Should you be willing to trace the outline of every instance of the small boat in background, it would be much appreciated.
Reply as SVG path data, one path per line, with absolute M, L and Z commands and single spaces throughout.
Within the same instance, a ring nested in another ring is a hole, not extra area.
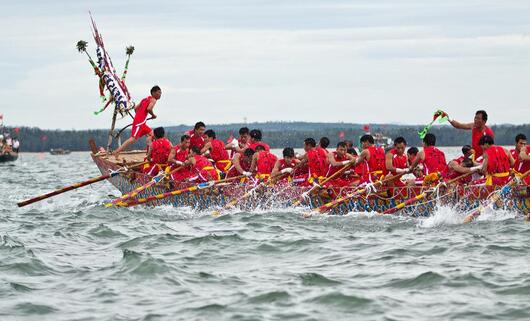
M 51 149 L 50 150 L 50 154 L 53 155 L 67 155 L 71 153 L 71 151 L 67 149 L 57 148 L 53 148 Z
M 8 129 L 4 127 L 3 122 L 3 116 L 4 115 L 0 114 L 0 163 L 14 161 L 18 159 L 19 150 L 20 146 L 20 143 L 17 137 L 13 137 Z M 18 136 L 19 129 L 16 128 L 12 131 Z

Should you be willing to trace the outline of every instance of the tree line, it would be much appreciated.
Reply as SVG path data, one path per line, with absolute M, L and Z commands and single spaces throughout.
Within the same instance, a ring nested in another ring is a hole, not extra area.
M 263 139 L 273 148 L 293 147 L 302 148 L 304 138 L 312 137 L 317 140 L 324 135 L 330 139 L 332 148 L 340 140 L 352 140 L 357 146 L 359 137 L 364 134 L 367 129 L 372 133 L 380 133 L 392 138 L 403 136 L 407 141 L 409 146 L 422 146 L 417 133 L 424 127 L 420 125 L 392 125 L 370 124 L 366 125 L 342 123 L 273 122 L 260 123 L 216 125 L 206 127 L 216 130 L 217 138 L 226 142 L 227 138 L 231 136 L 237 137 L 239 128 L 245 125 L 251 129 L 261 129 L 263 133 Z M 106 147 L 108 138 L 108 130 L 101 129 L 87 130 L 48 130 L 32 127 L 20 127 L 17 134 L 13 128 L 5 128 L 11 135 L 20 139 L 22 152 L 43 152 L 53 148 L 61 148 L 73 151 L 89 151 L 88 139 L 94 138 L 97 146 Z M 431 128 L 430 132 L 437 136 L 437 146 L 459 146 L 470 143 L 471 137 L 470 131 L 458 130 L 446 125 L 439 125 Z M 530 135 L 530 124 L 523 125 L 495 125 L 491 126 L 495 133 L 495 143 L 503 145 L 513 145 L 515 136 L 519 133 Z M 185 131 L 191 129 L 193 126 L 180 125 L 166 128 L 166 134 L 173 144 L 177 144 Z M 141 139 L 131 148 L 136 149 L 145 149 L 145 139 Z M 130 130 L 125 130 L 122 134 L 122 141 L 130 136 Z M 117 147 L 115 139 L 112 148 Z

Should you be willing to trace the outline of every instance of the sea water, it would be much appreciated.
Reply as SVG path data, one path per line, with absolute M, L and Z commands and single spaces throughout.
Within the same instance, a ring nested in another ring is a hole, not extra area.
M 442 206 L 428 219 L 377 215 L 373 213 L 353 213 L 343 216 L 315 216 L 303 219 L 304 208 L 249 212 L 231 211 L 215 219 L 210 212 L 196 212 L 191 209 L 166 207 L 106 208 L 102 204 L 120 193 L 107 182 L 102 182 L 22 208 L 16 207 L 16 202 L 100 174 L 87 153 L 75 153 L 65 156 L 53 156 L 46 154 L 22 154 L 18 161 L 0 166 L 0 320 L 319 320 L 530 320 L 530 225 L 512 212 L 486 212 L 478 221 L 465 225 L 461 224 L 464 214 Z M 449 156 L 457 155 L 459 149 L 447 149 Z

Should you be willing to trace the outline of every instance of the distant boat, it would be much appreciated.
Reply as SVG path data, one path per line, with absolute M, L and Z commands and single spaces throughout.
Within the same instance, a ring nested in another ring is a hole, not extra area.
M 50 149 L 50 154 L 53 155 L 66 155 L 71 153 L 71 151 L 67 149 L 58 148 L 54 149 Z
M 6 129 L 1 122 L 0 124 L 0 163 L 14 161 L 18 159 L 20 143 L 17 138 L 13 138 L 10 133 Z M 14 132 L 18 134 L 17 130 Z
M 5 152 L 1 154 L 0 155 L 0 163 L 14 161 L 18 159 L 18 153 L 14 152 Z

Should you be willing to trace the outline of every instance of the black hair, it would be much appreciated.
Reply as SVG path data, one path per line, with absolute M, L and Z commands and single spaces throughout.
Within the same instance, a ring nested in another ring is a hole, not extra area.
M 161 88 L 157 85 L 156 85 L 152 87 L 150 91 L 150 92 L 152 96 L 155 92 L 160 91 L 161 91 Z
M 262 137 L 262 133 L 261 130 L 257 129 L 254 129 L 250 131 L 250 137 L 256 141 L 261 141 Z
M 249 148 L 248 148 L 244 151 L 244 155 L 248 157 L 254 156 L 252 155 L 256 152 L 253 149 Z
M 475 115 L 481 114 L 479 115 L 481 115 L 484 122 L 486 122 L 488 119 L 488 115 L 486 111 L 484 110 L 478 110 Z
M 349 140 L 347 140 L 343 141 L 347 144 L 346 145 L 351 147 L 352 145 L 353 147 L 353 141 Z
M 373 136 L 369 134 L 367 134 L 363 135 L 360 139 L 360 141 L 361 143 L 368 142 L 371 144 L 374 144 L 374 140 Z
M 190 149 L 196 154 L 200 154 L 201 152 L 201 151 L 200 147 L 196 146 L 192 146 Z
M 180 141 L 182 142 L 191 138 L 189 135 L 185 134 L 181 136 Z
M 239 135 L 249 134 L 250 131 L 248 127 L 241 127 L 239 130 Z
M 257 152 L 261 151 L 265 151 L 265 147 L 262 145 L 258 145 L 255 147 L 255 151 Z
M 290 147 L 286 147 L 288 148 L 284 148 L 282 153 L 283 155 L 283 157 L 291 157 L 291 158 L 295 156 L 294 149 Z
M 215 131 L 211 130 L 213 129 L 210 129 L 206 130 L 204 134 L 208 137 L 215 139 L 216 139 L 216 136 Z
M 197 130 L 201 127 L 206 127 L 205 123 L 201 121 L 197 122 L 194 126 L 194 129 Z
M 461 150 L 464 155 L 471 151 L 472 147 L 469 145 L 465 145 L 461 148 L 463 149 Z
M 322 148 L 327 148 L 329 146 L 330 142 L 329 138 L 325 137 L 322 137 L 319 142 L 319 146 Z
M 435 135 L 431 133 L 427 133 L 423 139 L 423 142 L 428 146 L 435 146 L 436 144 L 436 137 Z
M 342 141 L 337 143 L 337 148 L 340 147 L 348 148 L 347 147 L 347 146 L 346 142 Z
M 397 145 L 402 143 L 406 145 L 407 143 L 405 139 L 405 138 L 400 136 L 400 137 L 395 138 L 394 141 L 394 145 Z
M 155 138 L 159 139 L 164 137 L 165 133 L 165 131 L 163 127 L 158 127 L 153 130 L 153 135 L 154 133 Z
M 348 148 L 347 151 L 347 153 L 352 155 L 357 156 L 358 154 L 355 148 L 351 147 L 353 148 Z
M 475 166 L 474 165 L 473 161 L 469 158 L 464 158 L 464 159 L 461 164 L 461 166 L 470 168 L 471 167 Z
M 521 133 L 515 136 L 515 143 L 518 143 L 520 139 L 521 140 L 525 140 L 526 142 L 527 138 L 526 135 L 525 135 Z
M 494 145 L 494 140 L 492 136 L 488 135 L 485 135 L 481 137 L 478 144 L 481 146 L 486 145 L 484 144 Z
M 306 145 L 310 145 L 312 147 L 316 147 L 316 141 L 312 138 L 307 138 L 304 140 L 304 144 Z
M 407 154 L 412 155 L 417 155 L 419 151 L 417 147 L 413 146 L 411 147 L 407 150 Z

